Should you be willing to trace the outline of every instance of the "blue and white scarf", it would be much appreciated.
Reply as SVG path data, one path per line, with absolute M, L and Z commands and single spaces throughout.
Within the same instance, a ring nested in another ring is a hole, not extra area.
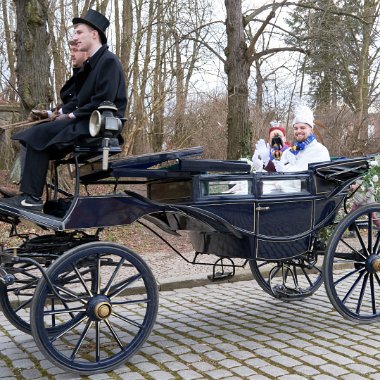
M 291 149 L 291 152 L 295 155 L 296 155 L 301 151 L 305 149 L 309 144 L 315 140 L 315 137 L 312 133 L 305 141 L 299 142 L 295 142 Z

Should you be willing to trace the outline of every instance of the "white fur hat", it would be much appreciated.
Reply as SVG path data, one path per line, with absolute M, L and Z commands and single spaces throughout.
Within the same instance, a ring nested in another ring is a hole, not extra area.
M 312 129 L 314 126 L 314 120 L 313 111 L 307 106 L 303 104 L 297 104 L 294 110 L 294 114 L 293 125 L 300 123 L 304 123 L 309 125 Z

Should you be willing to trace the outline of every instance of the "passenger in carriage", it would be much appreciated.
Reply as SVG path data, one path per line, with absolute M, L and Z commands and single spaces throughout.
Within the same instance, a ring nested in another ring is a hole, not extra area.
M 271 160 L 277 172 L 293 172 L 306 171 L 308 168 L 308 164 L 319 162 L 330 161 L 330 156 L 326 147 L 317 141 L 313 133 L 314 123 L 314 118 L 312 110 L 305 105 L 301 104 L 296 106 L 294 113 L 293 125 L 294 141 L 293 146 L 283 152 L 280 160 L 273 159 Z M 252 158 L 253 165 L 256 171 L 265 171 L 262 154 L 266 158 L 266 153 L 256 149 Z
M 60 91 L 60 95 L 61 103 L 54 108 L 49 110 L 32 110 L 28 118 L 29 121 L 47 120 L 48 119 L 51 121 L 55 120 L 57 117 L 63 113 L 62 108 L 64 105 L 68 105 L 70 101 L 75 101 L 74 97 L 75 93 L 75 78 L 80 69 L 88 57 L 88 53 L 85 51 L 80 51 L 78 48 L 77 42 L 73 40 L 69 40 L 70 59 L 71 59 L 73 75 L 69 78 L 63 86 Z M 26 147 L 23 145 L 21 145 L 19 154 L 20 164 L 20 178 L 22 177 L 26 154 Z
M 26 148 L 26 157 L 23 174 L 20 185 L 21 194 L 14 197 L 0 199 L 0 203 L 35 211 L 43 211 L 42 196 L 48 168 L 49 160 L 62 157 L 62 153 L 74 148 L 77 137 L 89 137 L 89 121 L 92 111 L 96 110 L 101 103 L 106 100 L 114 103 L 118 109 L 117 116 L 123 118 L 126 106 L 126 93 L 124 73 L 121 63 L 115 55 L 108 50 L 105 32 L 109 25 L 109 20 L 102 14 L 94 10 L 89 10 L 83 18 L 73 18 L 74 32 L 74 40 L 77 44 L 79 50 L 87 53 L 89 57 L 78 72 L 75 78 L 75 91 L 71 102 L 62 106 L 62 113 L 55 120 L 36 125 L 13 136 L 13 140 L 19 140 Z
M 63 86 L 60 91 L 60 95 L 61 103 L 54 108 L 50 110 L 40 110 L 36 109 L 32 111 L 29 115 L 28 120 L 33 121 L 48 119 L 55 120 L 56 117 L 63 113 L 62 109 L 63 105 L 67 105 L 71 101 L 73 100 L 75 92 L 75 78 L 80 69 L 88 57 L 87 51 L 80 51 L 78 47 L 77 41 L 73 40 L 69 40 L 69 44 L 70 58 L 72 66 L 72 75 L 66 82 Z
M 266 171 L 272 172 L 276 171 L 273 161 L 281 159 L 283 152 L 289 148 L 290 144 L 286 140 L 286 133 L 285 128 L 281 125 L 280 121 L 275 120 L 270 123 L 271 126 L 269 130 L 269 143 L 265 143 L 264 139 L 260 139 L 256 144 L 256 155 L 259 155 L 262 161 L 262 169 Z

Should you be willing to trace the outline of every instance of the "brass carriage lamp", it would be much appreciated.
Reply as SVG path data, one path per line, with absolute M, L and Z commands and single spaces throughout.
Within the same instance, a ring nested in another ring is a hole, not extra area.
M 118 140 L 118 136 L 121 132 L 124 120 L 114 115 L 118 110 L 114 103 L 109 101 L 105 101 L 100 104 L 97 110 L 94 110 L 91 115 L 89 123 L 89 132 L 92 137 L 102 137 L 102 148 L 103 154 L 102 167 L 103 171 L 108 169 L 108 162 L 110 147 L 113 146 L 119 146 Z

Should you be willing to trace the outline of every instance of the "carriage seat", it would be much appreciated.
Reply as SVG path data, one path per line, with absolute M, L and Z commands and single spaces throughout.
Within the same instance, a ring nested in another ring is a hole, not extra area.
M 78 161 L 81 163 L 89 160 L 89 159 L 93 160 L 98 157 L 100 159 L 102 155 L 105 142 L 104 137 L 83 137 L 78 139 L 74 147 L 73 154 L 78 156 Z M 108 145 L 109 155 L 119 154 L 122 150 L 121 147 L 123 143 L 123 140 L 121 136 L 117 137 L 108 139 Z

